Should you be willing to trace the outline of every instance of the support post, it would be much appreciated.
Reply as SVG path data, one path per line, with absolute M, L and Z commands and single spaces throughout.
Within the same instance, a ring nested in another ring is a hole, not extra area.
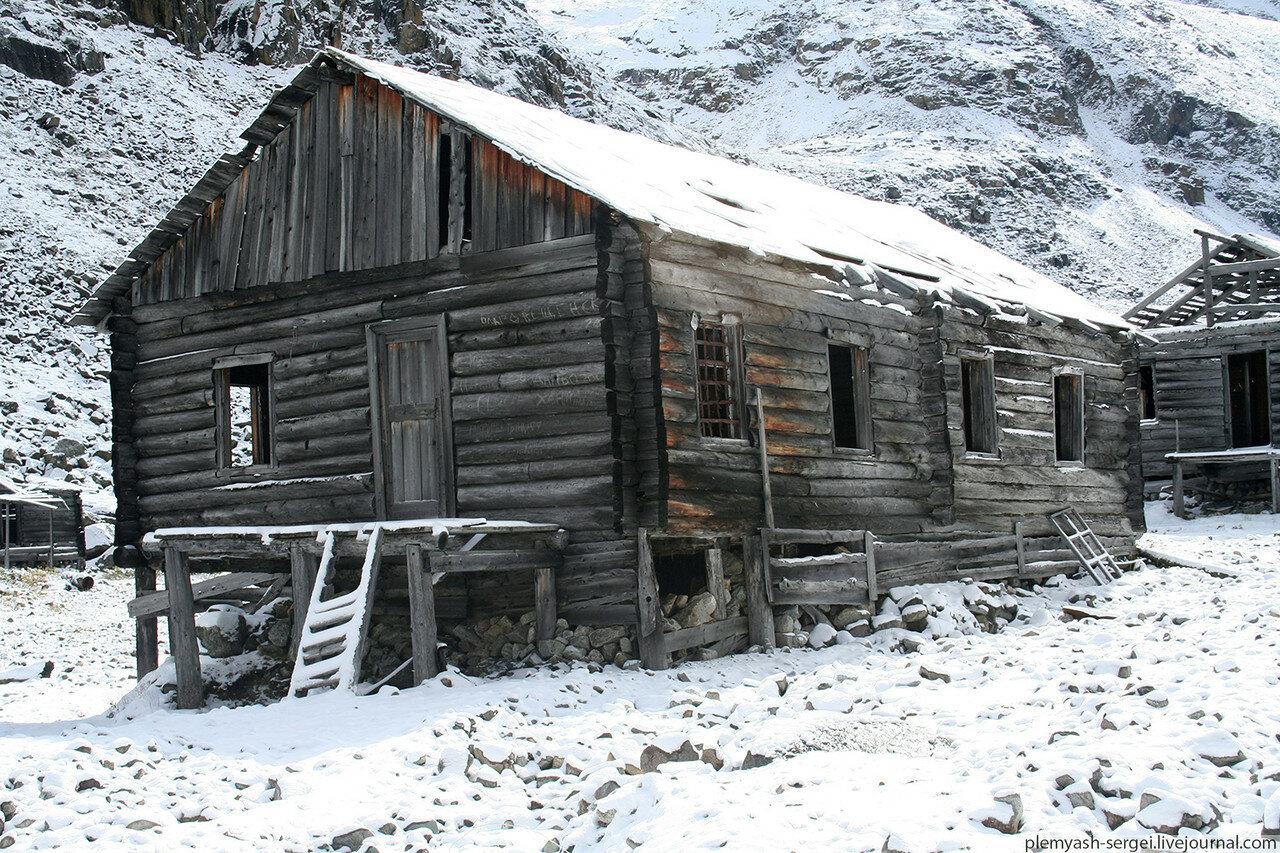
M 175 660 L 177 675 L 177 702 L 180 709 L 200 708 L 203 704 L 203 689 L 194 619 L 194 602 L 187 555 L 177 548 L 169 547 L 164 552 L 166 585 L 169 601 L 169 629 L 171 650 Z
M 1270 476 L 1272 513 L 1280 514 L 1280 460 L 1273 451 L 1270 461 Z
M 556 634 L 557 604 L 554 570 L 550 568 L 539 568 L 534 570 L 534 587 L 536 622 L 536 639 L 540 641 L 552 639 Z
M 728 593 L 725 587 L 723 565 L 723 550 L 718 540 L 715 545 L 705 550 L 706 577 L 708 588 L 715 600 L 715 607 L 712 615 L 714 620 L 718 621 L 727 618 Z
M 771 477 L 763 403 L 762 391 L 756 386 L 755 391 L 755 405 L 757 417 L 757 433 L 761 471 L 765 526 L 770 529 L 776 528 L 773 507 L 771 485 Z
M 136 620 L 136 646 L 137 676 L 140 680 L 159 666 L 158 635 L 158 621 L 155 616 L 141 617 Z M 135 568 L 135 593 L 138 598 L 156 590 L 156 570 L 139 554 L 141 558 Z
M 751 644 L 770 648 L 774 647 L 774 621 L 772 609 L 768 601 L 765 588 L 764 562 L 768 558 L 760 535 L 748 532 L 743 538 L 743 559 L 747 598 L 749 634 Z
M 49 535 L 48 565 L 51 570 L 55 568 L 54 541 L 54 533 L 55 511 L 51 506 L 49 512 L 49 523 L 48 527 Z
M 864 548 L 866 563 L 868 594 L 869 603 L 873 612 L 878 598 L 877 572 L 876 559 L 876 541 L 872 532 L 867 529 L 864 533 Z
M 299 651 L 303 632 L 316 579 L 318 568 L 318 561 L 315 555 L 298 545 L 291 545 L 290 550 L 291 581 L 293 592 L 293 624 L 290 656 L 296 655 Z
M 658 591 L 652 549 L 647 529 L 641 527 L 637 531 L 638 559 L 637 567 L 638 577 L 637 591 L 639 648 L 642 663 L 647 669 L 654 670 L 666 669 L 669 665 L 659 608 Z
M 1014 523 L 1014 532 L 1016 539 L 1018 574 L 1021 576 L 1026 574 L 1026 561 L 1025 542 L 1023 530 L 1023 522 L 1019 521 Z
M 1184 489 L 1183 477 L 1184 479 L 1183 462 L 1180 458 L 1174 460 L 1173 482 L 1172 486 L 1173 490 L 1173 511 L 1176 517 L 1182 519 L 1186 518 L 1185 512 Z
M 11 569 L 10 558 L 10 527 L 11 503 L 7 501 L 3 501 L 4 513 L 4 567 L 7 573 Z
M 433 578 L 430 569 L 430 550 L 425 553 L 421 545 L 409 544 L 406 551 L 413 662 L 413 682 L 415 686 L 437 675 L 439 671 L 437 658 L 438 628 L 436 616 Z

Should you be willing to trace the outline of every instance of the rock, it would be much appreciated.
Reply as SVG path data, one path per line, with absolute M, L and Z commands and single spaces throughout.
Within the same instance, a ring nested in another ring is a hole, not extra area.
M 576 646 L 572 645 L 568 645 L 563 649 L 562 656 L 567 660 L 581 662 L 587 660 L 587 653 Z
M 865 607 L 851 606 L 840 608 L 831 618 L 832 625 L 840 629 L 847 629 L 851 624 L 861 621 L 868 621 L 870 617 L 870 613 Z
M 796 616 L 788 612 L 784 612 L 775 619 L 775 631 L 780 634 L 791 634 L 798 633 L 801 628 L 799 620 Z
M 686 606 L 677 613 L 675 617 L 682 627 L 693 627 L 710 622 L 715 609 L 716 603 L 714 596 L 707 590 L 690 598 Z
M 368 829 L 360 828 L 332 837 L 331 846 L 336 850 L 343 850 L 358 851 L 366 840 L 375 834 Z
M 160 823 L 146 819 L 137 819 L 127 824 L 127 828 L 134 831 L 146 831 L 158 826 Z
M 912 636 L 905 636 L 899 641 L 899 645 L 906 653 L 915 653 L 920 651 L 924 646 L 924 641 L 919 638 Z
M 941 681 L 945 683 L 950 683 L 952 679 L 950 675 L 942 671 L 922 665 L 919 668 L 920 675 L 927 680 L 934 680 Z
M 899 836 L 890 834 L 886 838 L 884 843 L 880 849 L 880 853 L 912 853 L 906 842 L 902 840 Z
M 102 784 L 97 779 L 89 778 L 80 781 L 76 786 L 76 791 L 79 792 L 96 789 L 102 789 Z
M 915 631 L 919 631 L 927 627 L 928 611 L 919 596 L 914 596 L 901 606 L 901 617 L 906 628 Z
M 747 770 L 765 766 L 771 763 L 775 759 L 771 756 L 748 751 L 741 765 L 741 769 Z
M 1262 827 L 1262 837 L 1280 837 L 1280 788 L 1278 788 L 1267 801 L 1264 807 Z
M 1021 797 L 1018 793 L 1009 793 L 995 797 L 996 804 L 1000 804 L 993 809 L 981 821 L 982 825 L 1005 834 L 1015 834 L 1022 829 L 1024 821 L 1024 812 Z
M 1151 788 L 1143 792 L 1138 801 L 1138 810 L 1135 816 L 1137 823 L 1145 828 L 1161 834 L 1177 835 L 1180 829 L 1185 828 L 1200 830 L 1216 826 L 1218 821 L 1212 811 L 1185 798 L 1167 791 Z
M 1169 700 L 1167 696 L 1159 691 L 1147 694 L 1145 699 L 1146 703 L 1152 707 L 1160 709 L 1166 708 L 1169 704 Z
M 204 613 L 197 615 L 195 629 L 197 637 L 209 656 L 215 658 L 227 658 L 244 653 L 246 641 L 248 637 L 248 626 L 243 611 L 238 608 L 227 605 L 215 605 Z
M 48 80 L 64 87 L 71 84 L 75 76 L 75 70 L 65 49 L 32 36 L 22 35 L 7 30 L 0 32 L 0 63 L 9 66 L 28 78 Z
M 13 820 L 17 812 L 17 805 L 12 801 L 0 802 L 0 815 L 2 815 L 5 820 Z
M 551 658 L 562 654 L 566 648 L 566 643 L 559 639 L 553 638 L 546 640 L 541 640 L 537 642 L 537 648 L 538 654 L 545 658 Z
M 1190 745 L 1191 749 L 1198 755 L 1219 767 L 1226 767 L 1235 765 L 1245 760 L 1245 756 L 1234 737 L 1224 731 L 1214 731 L 1195 739 Z
M 836 632 L 834 640 L 835 645 L 843 645 L 854 644 L 856 641 L 853 635 L 849 631 L 841 630 Z
M 779 632 L 775 634 L 775 645 L 780 648 L 799 648 L 805 646 L 807 641 L 807 636 L 802 632 Z
M 1100 807 L 1110 829 L 1114 830 L 1133 817 L 1136 813 L 1138 804 L 1130 799 L 1109 799 L 1103 801 Z
M 640 770 L 645 773 L 651 772 L 663 764 L 675 761 L 699 761 L 701 756 L 689 740 L 685 740 L 677 750 L 669 752 L 655 745 L 646 746 L 641 752 L 640 761 Z
M 616 627 L 603 627 L 592 630 L 589 635 L 589 641 L 592 647 L 602 649 L 609 644 L 618 642 L 626 636 L 626 628 Z
M 845 629 L 853 638 L 860 638 L 869 636 L 872 632 L 872 627 L 869 619 L 865 618 L 851 623 Z
M 809 646 L 816 649 L 825 647 L 830 644 L 836 639 L 837 631 L 830 624 L 819 623 L 814 626 L 810 633 L 808 642 Z
M 1091 810 L 1095 808 L 1096 802 L 1094 792 L 1086 782 L 1078 782 L 1066 787 L 1063 793 L 1073 808 L 1082 807 Z

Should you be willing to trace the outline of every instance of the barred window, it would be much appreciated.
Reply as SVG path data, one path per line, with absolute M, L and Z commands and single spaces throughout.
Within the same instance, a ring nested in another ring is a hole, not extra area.
M 695 330 L 695 345 L 698 410 L 701 435 L 705 437 L 738 438 L 742 437 L 740 405 L 741 398 L 738 368 L 738 342 L 736 326 L 699 322 Z

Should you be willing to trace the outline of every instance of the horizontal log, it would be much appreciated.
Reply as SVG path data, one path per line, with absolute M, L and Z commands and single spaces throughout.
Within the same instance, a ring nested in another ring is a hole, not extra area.
M 746 635 L 748 618 L 743 616 L 708 623 L 665 633 L 663 638 L 666 651 L 673 652 L 709 644 L 739 634 Z
M 191 584 L 193 599 L 197 601 L 258 585 L 273 582 L 282 575 L 276 573 L 254 572 L 238 572 Z M 166 590 L 144 594 L 130 601 L 127 607 L 130 616 L 136 618 L 154 617 L 167 614 L 169 609 L 169 596 Z

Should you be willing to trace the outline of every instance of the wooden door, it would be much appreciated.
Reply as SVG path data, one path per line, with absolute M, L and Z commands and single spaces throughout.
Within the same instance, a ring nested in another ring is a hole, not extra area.
M 453 512 L 453 469 L 446 341 L 442 316 L 379 324 L 369 328 L 371 398 L 374 430 L 374 463 L 379 517 L 394 519 L 445 517 Z

